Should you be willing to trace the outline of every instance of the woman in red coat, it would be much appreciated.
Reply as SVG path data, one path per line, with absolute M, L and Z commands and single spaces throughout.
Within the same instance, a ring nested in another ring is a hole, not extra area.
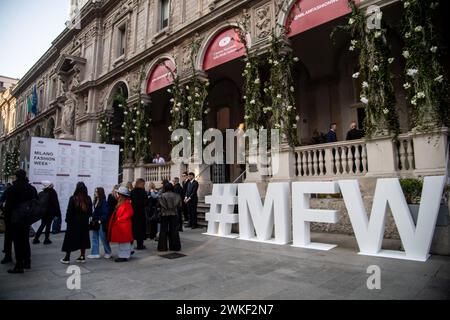
M 110 243 L 119 243 L 119 252 L 118 257 L 114 262 L 127 262 L 131 255 L 131 244 L 134 240 L 132 230 L 132 224 L 133 210 L 130 199 L 130 193 L 128 189 L 121 186 L 117 192 L 117 197 L 118 203 L 116 208 L 109 221 L 108 234 L 108 239 Z

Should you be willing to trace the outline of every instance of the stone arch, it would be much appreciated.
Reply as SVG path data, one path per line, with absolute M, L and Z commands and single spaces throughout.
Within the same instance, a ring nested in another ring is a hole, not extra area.
M 148 82 L 150 76 L 153 71 L 158 65 L 161 62 L 167 59 L 172 61 L 176 67 L 177 69 L 177 65 L 176 62 L 174 58 L 171 54 L 162 54 L 155 58 L 154 58 L 145 70 L 145 75 L 144 81 L 140 84 L 141 90 L 141 92 L 146 94 Z
M 276 35 L 280 35 L 282 33 L 283 29 L 287 22 L 292 9 L 297 1 L 298 0 L 289 0 L 287 1 L 283 1 L 282 6 L 278 15 L 278 17 L 276 17 L 277 21 L 275 30 L 276 34 Z
M 113 101 L 114 97 L 118 90 L 122 90 L 127 93 L 124 95 L 128 98 L 130 92 L 130 88 L 128 82 L 124 79 L 119 79 L 112 85 L 107 96 L 108 97 L 105 103 L 104 110 L 111 110 L 113 106 Z
M 195 65 L 196 69 L 199 70 L 203 70 L 203 64 L 207 50 L 208 50 L 209 46 L 216 36 L 221 32 L 227 29 L 234 28 L 240 28 L 238 24 L 234 22 L 230 23 L 226 21 L 225 21 L 216 26 L 203 41 L 199 49 L 199 53 L 196 58 Z M 251 35 L 247 33 L 247 37 L 248 43 L 250 47 L 252 46 L 251 39 Z
M 33 136 L 38 137 L 42 137 L 43 133 L 43 131 L 41 125 L 38 124 L 34 129 Z

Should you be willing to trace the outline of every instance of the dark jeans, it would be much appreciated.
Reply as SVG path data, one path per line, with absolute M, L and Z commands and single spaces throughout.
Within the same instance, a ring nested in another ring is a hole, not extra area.
M 31 259 L 31 253 L 29 239 L 29 226 L 14 226 L 12 231 L 13 233 L 13 239 L 16 261 L 16 268 L 23 269 L 24 265 L 30 263 Z
M 192 227 L 197 227 L 197 210 L 198 200 L 196 199 L 191 199 L 187 204 L 189 215 L 189 225 Z
M 182 212 L 184 217 L 184 221 L 186 221 L 186 222 L 190 221 L 188 208 L 187 204 L 183 201 L 182 208 Z
M 39 240 L 40 237 L 45 227 L 45 238 L 46 240 L 49 239 L 51 228 L 52 223 L 53 219 L 51 218 L 45 218 L 41 220 L 41 224 L 37 231 L 35 235 L 35 239 Z
M 182 209 L 178 209 L 177 212 L 178 213 L 179 231 L 183 231 L 183 214 Z
M 12 257 L 12 243 L 13 243 L 11 226 L 10 222 L 9 222 L 5 220 L 5 226 L 4 245 L 4 249 L 5 257 L 10 258 Z
M 181 246 L 178 228 L 179 226 L 178 216 L 165 216 L 161 218 L 161 227 L 159 236 L 158 249 L 160 251 L 167 251 L 168 247 L 166 242 L 169 242 L 169 247 L 170 251 L 181 251 Z

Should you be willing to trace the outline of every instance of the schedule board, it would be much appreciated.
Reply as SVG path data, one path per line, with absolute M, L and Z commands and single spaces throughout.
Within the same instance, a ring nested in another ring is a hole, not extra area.
M 77 183 L 81 181 L 87 186 L 89 194 L 93 200 L 95 188 L 99 187 L 103 187 L 107 196 L 118 182 L 119 170 L 119 146 L 84 142 L 33 137 L 31 143 L 29 177 L 30 183 L 35 186 L 38 192 L 42 191 L 42 181 L 48 180 L 52 182 L 59 198 L 62 216 L 62 231 L 66 229 L 65 217 L 69 200 L 73 194 Z M 33 226 L 36 231 L 38 223 Z

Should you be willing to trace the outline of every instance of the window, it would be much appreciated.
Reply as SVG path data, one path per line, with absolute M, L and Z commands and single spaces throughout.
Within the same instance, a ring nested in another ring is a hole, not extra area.
M 50 99 L 51 101 L 55 100 L 57 93 L 57 79 L 55 78 L 53 78 L 51 82 L 51 99 Z
M 4 88 L 4 82 L 1 82 L 0 80 L 0 88 Z
M 124 23 L 117 28 L 118 32 L 117 43 L 117 57 L 120 57 L 124 55 L 125 54 L 126 42 L 126 24 Z
M 161 30 L 167 27 L 168 27 L 169 21 L 169 0 L 161 0 L 160 3 L 160 27 L 159 29 Z

